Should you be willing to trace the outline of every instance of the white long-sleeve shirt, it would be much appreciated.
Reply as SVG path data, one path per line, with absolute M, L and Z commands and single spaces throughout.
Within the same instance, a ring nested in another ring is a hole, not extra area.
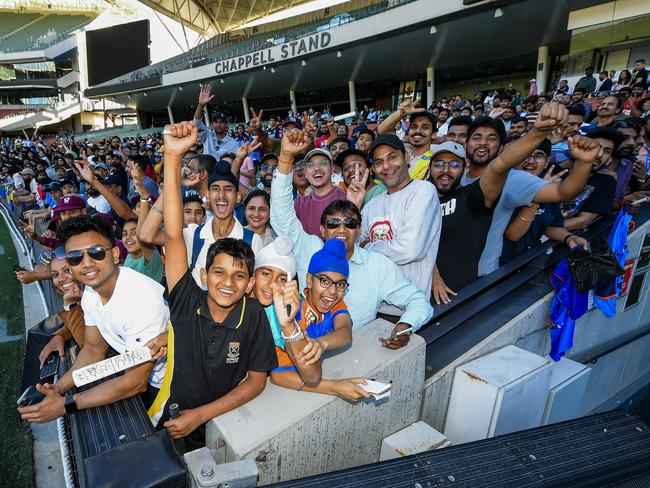
M 432 276 L 437 254 L 442 220 L 439 199 L 434 185 L 427 181 L 415 180 L 394 194 L 383 193 L 368 202 L 362 212 L 363 219 L 359 242 L 369 241 L 365 248 L 385 255 L 398 265 L 406 277 L 412 280 L 418 288 L 424 292 L 426 297 L 430 298 Z

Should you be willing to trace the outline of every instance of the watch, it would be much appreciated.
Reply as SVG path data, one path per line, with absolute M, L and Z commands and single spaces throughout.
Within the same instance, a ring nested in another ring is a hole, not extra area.
M 296 330 L 293 334 L 289 336 L 285 336 L 283 331 L 281 331 L 281 336 L 283 340 L 284 338 L 285 343 L 293 343 L 298 341 L 304 339 L 304 334 L 301 328 L 294 322 L 296 329 Z
M 70 311 L 74 309 L 78 306 L 78 303 L 76 302 L 74 302 L 68 305 L 64 305 L 64 310 L 66 311 Z
M 72 414 L 77 412 L 78 410 L 76 402 L 73 397 L 73 393 L 72 392 L 68 392 L 65 397 L 64 407 L 65 409 L 66 414 Z

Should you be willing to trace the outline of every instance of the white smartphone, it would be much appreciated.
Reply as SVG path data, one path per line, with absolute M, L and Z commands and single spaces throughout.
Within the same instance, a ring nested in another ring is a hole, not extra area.
M 356 114 L 356 112 L 353 112 L 355 111 L 340 115 L 334 117 L 334 121 L 340 121 L 345 119 L 348 118 L 354 117 Z
M 631 205 L 641 205 L 646 203 L 650 201 L 650 197 L 643 197 L 631 203 Z

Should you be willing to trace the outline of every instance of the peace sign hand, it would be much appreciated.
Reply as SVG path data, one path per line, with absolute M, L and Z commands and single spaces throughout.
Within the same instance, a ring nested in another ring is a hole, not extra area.
M 260 113 L 257 113 L 255 109 L 251 107 L 250 111 L 253 117 L 251 118 L 249 122 L 249 126 L 255 131 L 257 131 L 261 130 L 262 124 L 263 109 L 258 112 Z
M 346 192 L 347 196 L 346 199 L 355 204 L 361 211 L 366 194 L 366 185 L 369 175 L 369 168 L 362 169 L 360 164 L 356 162 L 354 172 L 350 179 L 350 183 Z

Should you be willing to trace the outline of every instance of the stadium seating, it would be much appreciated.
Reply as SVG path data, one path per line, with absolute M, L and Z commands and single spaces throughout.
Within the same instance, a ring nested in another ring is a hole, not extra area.
M 0 38 L 0 51 L 7 52 L 29 51 L 39 49 L 44 49 L 63 40 L 72 33 L 90 22 L 93 18 L 82 15 L 56 15 L 52 14 L 44 15 L 3 14 L 0 23 L 0 32 L 4 31 L 4 37 Z M 14 17 L 20 17 L 24 20 L 20 23 Z M 5 15 L 10 15 L 9 21 L 5 22 Z M 17 23 L 18 27 L 8 30 Z
M 5 37 L 18 29 L 39 18 L 40 14 L 20 14 L 3 12 L 0 16 L 0 41 L 3 41 Z
M 86 139 L 90 141 L 100 140 L 108 137 L 112 137 L 116 136 L 122 138 L 129 137 L 146 137 L 163 131 L 163 127 L 157 127 L 142 129 L 137 126 L 131 125 L 132 126 L 116 127 L 112 127 L 107 129 L 103 129 L 90 132 L 82 132 L 75 134 L 75 139 L 82 140 Z

